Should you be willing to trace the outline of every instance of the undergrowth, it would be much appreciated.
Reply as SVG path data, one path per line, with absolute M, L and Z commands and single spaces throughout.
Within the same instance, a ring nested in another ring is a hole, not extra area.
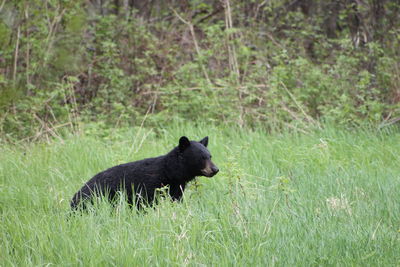
M 0 135 L 8 140 L 26 138 L 35 139 L 59 128 L 74 128 L 81 122 L 101 122 L 109 127 L 133 125 L 139 126 L 144 117 L 155 126 L 169 120 L 209 122 L 275 130 L 290 128 L 303 131 L 320 121 L 349 126 L 372 124 L 381 127 L 399 122 L 400 77 L 399 52 L 399 4 L 395 1 L 289 1 L 285 0 L 263 1 L 154 1 L 143 6 L 135 1 L 98 1 L 13 0 L 1 2 L 0 8 Z

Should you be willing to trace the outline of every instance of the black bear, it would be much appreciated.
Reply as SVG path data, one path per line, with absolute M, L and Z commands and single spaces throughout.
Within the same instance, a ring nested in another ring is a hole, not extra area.
M 207 148 L 208 142 L 208 137 L 203 138 L 200 142 L 190 141 L 187 137 L 182 136 L 179 141 L 179 145 L 165 155 L 153 158 L 150 158 L 115 166 L 97 174 L 84 185 L 73 197 L 71 203 L 71 208 L 85 207 L 84 202 L 91 199 L 94 196 L 103 195 L 107 195 L 110 200 L 114 198 L 118 191 L 125 190 L 128 203 L 132 206 L 135 200 L 136 207 L 140 208 L 142 204 L 152 204 L 156 189 L 168 186 L 170 197 L 174 200 L 180 200 L 187 183 L 192 180 L 197 176 L 202 176 L 211 177 L 218 173 L 219 169 L 211 160 L 211 155 Z

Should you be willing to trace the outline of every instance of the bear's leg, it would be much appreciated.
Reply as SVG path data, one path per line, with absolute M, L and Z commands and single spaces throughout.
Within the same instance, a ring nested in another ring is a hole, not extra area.
M 148 186 L 140 185 L 136 188 L 135 189 L 135 203 L 138 209 L 139 209 L 143 206 L 152 206 L 154 198 L 155 189 L 157 189 L 153 186 Z
M 170 185 L 170 188 L 169 193 L 171 197 L 174 201 L 180 201 L 182 197 L 184 189 L 185 189 L 185 185 L 183 184 L 177 184 L 173 185 Z

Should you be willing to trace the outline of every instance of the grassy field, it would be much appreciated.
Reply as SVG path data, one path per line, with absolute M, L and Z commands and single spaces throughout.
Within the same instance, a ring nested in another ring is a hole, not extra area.
M 44 265 L 81 266 L 185 266 L 211 265 L 221 266 L 400 266 L 400 133 L 394 129 L 383 132 L 363 130 L 353 131 L 341 131 L 330 128 L 307 134 L 273 134 L 228 128 L 174 126 L 160 131 L 137 129 L 110 132 L 103 138 L 86 135 L 68 137 L 48 143 L 4 145 L 0 148 L 0 266 Z M 69 200 L 82 184 L 98 172 L 116 164 L 163 154 L 169 151 L 183 134 L 192 139 L 200 139 L 206 135 L 210 137 L 209 148 L 221 172 L 211 179 L 202 177 L 188 187 L 182 204 L 164 200 L 155 208 L 141 214 L 129 209 L 123 201 L 114 212 L 107 203 L 102 202 L 87 214 L 72 217 L 69 207 Z

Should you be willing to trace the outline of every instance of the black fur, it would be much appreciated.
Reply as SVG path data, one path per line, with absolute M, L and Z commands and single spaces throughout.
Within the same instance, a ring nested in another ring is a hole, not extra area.
M 153 204 L 155 190 L 165 186 L 169 186 L 169 194 L 173 200 L 180 200 L 187 183 L 192 180 L 197 176 L 205 176 L 212 177 L 220 170 L 212 163 L 210 153 L 206 147 L 208 144 L 208 137 L 206 137 L 199 142 L 190 141 L 184 136 L 179 139 L 179 145 L 165 155 L 153 158 L 150 158 L 115 166 L 97 174 L 84 185 L 73 197 L 71 203 L 71 208 L 85 207 L 84 202 L 91 199 L 95 195 L 107 195 L 110 200 L 114 198 L 117 192 L 123 190 L 126 192 L 127 200 L 131 206 L 134 202 L 139 209 L 142 204 Z

